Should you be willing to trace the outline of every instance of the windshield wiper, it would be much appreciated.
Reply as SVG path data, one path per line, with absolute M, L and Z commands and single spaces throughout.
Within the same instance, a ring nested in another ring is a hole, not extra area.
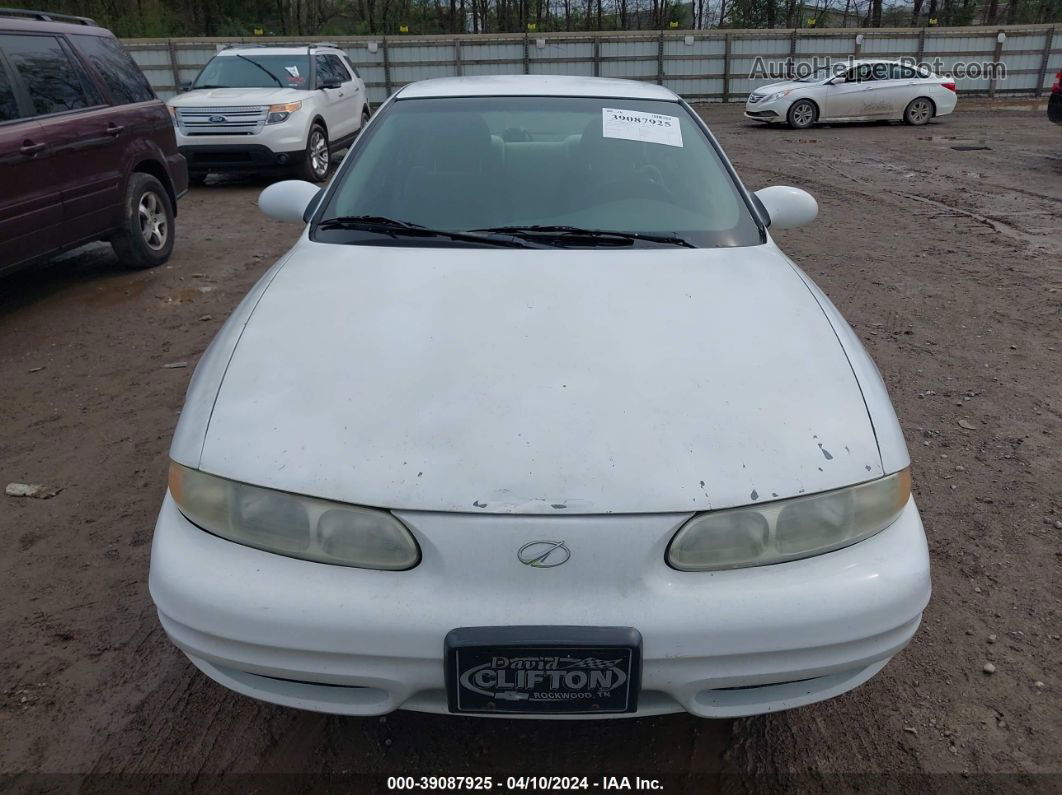
M 411 222 L 392 219 L 382 216 L 366 215 L 342 216 L 325 219 L 318 223 L 318 229 L 342 229 L 361 230 L 385 234 L 395 237 L 401 236 L 422 237 L 442 237 L 458 241 L 505 247 L 514 247 L 527 248 L 532 247 L 520 241 L 464 232 L 432 229 Z
M 483 232 L 497 234 L 508 234 L 525 239 L 551 241 L 555 244 L 574 243 L 578 240 L 578 245 L 632 245 L 636 241 L 643 241 L 695 248 L 692 243 L 674 234 L 654 234 L 583 228 L 564 225 L 530 225 L 526 226 L 507 226 L 468 230 L 472 232 Z
M 271 72 L 266 68 L 252 59 L 235 53 L 234 56 L 250 63 L 265 73 L 280 87 L 284 87 L 280 80 Z

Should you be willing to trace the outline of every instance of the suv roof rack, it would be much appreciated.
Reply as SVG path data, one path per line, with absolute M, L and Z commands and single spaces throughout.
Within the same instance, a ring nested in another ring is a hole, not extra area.
M 258 48 L 266 47 L 267 45 L 255 43 L 230 43 L 222 46 L 219 51 L 231 49 Z
M 88 17 L 25 9 L 9 8 L 0 8 L 0 16 L 21 17 L 47 22 L 60 22 L 78 24 L 90 26 L 98 26 L 94 20 Z
M 334 42 L 318 42 L 308 46 L 311 48 L 326 47 L 330 48 L 339 49 L 338 45 Z

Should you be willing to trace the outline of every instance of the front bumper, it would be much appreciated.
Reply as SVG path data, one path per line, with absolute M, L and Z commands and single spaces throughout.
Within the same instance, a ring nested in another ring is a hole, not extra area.
M 204 673 L 234 690 L 262 700 L 315 711 L 374 716 L 399 708 L 446 713 L 443 654 L 445 634 L 455 627 L 513 625 L 635 626 L 644 638 L 641 694 L 637 716 L 686 710 L 701 717 L 728 717 L 776 711 L 819 701 L 855 687 L 877 673 L 913 636 L 931 592 L 925 535 L 913 500 L 892 527 L 853 547 L 802 561 L 741 570 L 698 573 L 673 571 L 663 562 L 667 542 L 688 515 L 549 517 L 398 513 L 418 538 L 424 556 L 420 567 L 404 572 L 369 571 L 301 561 L 240 546 L 203 532 L 185 520 L 167 495 L 157 523 L 149 587 L 168 635 Z M 573 552 L 569 563 L 551 570 L 520 565 L 514 551 L 531 539 L 564 537 Z
M 792 104 L 792 100 L 786 97 L 773 100 L 762 100 L 756 103 L 746 102 L 744 115 L 748 118 L 760 121 L 778 121 L 785 120 L 788 107 Z
M 225 145 L 181 145 L 178 152 L 188 161 L 188 171 L 193 174 L 201 174 L 213 171 L 259 171 L 277 168 L 287 168 L 301 163 L 307 157 L 304 149 L 285 152 L 277 152 L 264 145 L 256 144 L 229 144 Z

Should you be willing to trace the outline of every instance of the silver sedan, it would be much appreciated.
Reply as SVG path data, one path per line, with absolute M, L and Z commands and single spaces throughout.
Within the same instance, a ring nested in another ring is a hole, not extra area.
M 863 60 L 844 65 L 824 66 L 806 77 L 757 88 L 747 99 L 745 117 L 766 123 L 783 122 L 796 129 L 807 128 L 818 122 L 886 120 L 901 120 L 912 125 L 926 125 L 933 117 L 950 114 L 954 110 L 957 99 L 955 81 L 936 75 L 926 69 L 895 61 Z

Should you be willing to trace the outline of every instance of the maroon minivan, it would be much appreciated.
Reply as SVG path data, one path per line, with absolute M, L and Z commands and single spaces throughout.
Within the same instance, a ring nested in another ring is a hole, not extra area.
M 187 165 L 177 149 L 171 118 L 164 103 L 156 97 L 146 78 L 113 34 L 85 18 L 0 8 L 0 274 L 49 255 L 96 240 L 109 240 L 122 264 L 136 268 L 154 267 L 168 260 L 174 244 L 176 201 L 188 189 Z

